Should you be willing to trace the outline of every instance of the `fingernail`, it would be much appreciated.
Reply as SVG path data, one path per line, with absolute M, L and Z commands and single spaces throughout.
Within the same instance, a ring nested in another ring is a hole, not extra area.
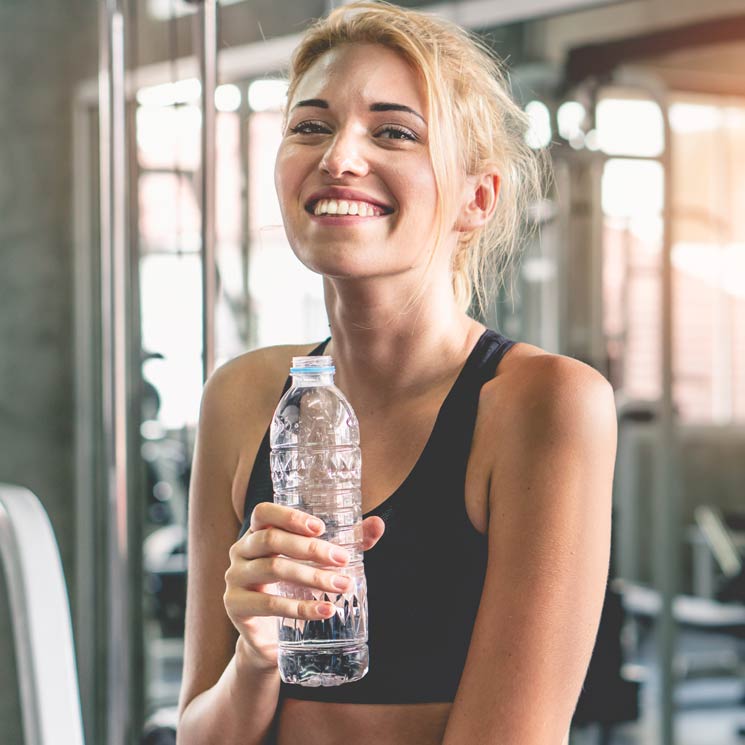
M 331 557 L 335 562 L 340 563 L 346 563 L 348 556 L 347 552 L 343 549 L 336 547 L 331 549 L 330 553 Z
M 343 590 L 347 589 L 349 585 L 350 579 L 343 575 L 335 575 L 332 580 L 332 584 L 336 589 Z
M 306 525 L 308 529 L 314 532 L 321 532 L 324 528 L 324 523 L 319 519 L 315 518 L 311 518 L 307 520 Z
M 317 612 L 323 615 L 331 615 L 333 612 L 333 608 L 329 604 L 325 603 L 321 603 L 317 605 Z

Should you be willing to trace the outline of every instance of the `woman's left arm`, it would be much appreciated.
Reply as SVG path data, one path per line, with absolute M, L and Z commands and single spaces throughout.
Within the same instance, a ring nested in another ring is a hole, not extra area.
M 608 576 L 611 533 L 612 485 L 616 451 L 617 427 L 613 390 L 603 376 L 585 364 L 561 355 L 542 355 L 524 360 L 525 371 L 507 405 L 490 412 L 487 397 L 485 427 L 492 430 L 495 446 L 489 474 L 488 564 L 481 600 L 462 677 L 443 738 L 444 745 L 562 745 L 569 729 L 596 639 Z

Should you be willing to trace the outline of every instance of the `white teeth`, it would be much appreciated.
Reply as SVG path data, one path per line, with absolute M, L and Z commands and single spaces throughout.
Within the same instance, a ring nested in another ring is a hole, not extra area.
M 321 199 L 315 206 L 314 211 L 314 215 L 333 214 L 343 215 L 374 216 L 382 214 L 381 209 L 363 201 L 336 200 L 330 199 Z

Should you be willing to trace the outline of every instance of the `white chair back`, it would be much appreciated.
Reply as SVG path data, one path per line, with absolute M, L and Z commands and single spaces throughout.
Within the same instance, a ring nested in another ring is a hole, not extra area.
M 80 700 L 68 595 L 57 543 L 47 514 L 38 498 L 26 488 L 0 483 L 0 558 L 5 574 L 8 591 L 19 681 L 22 716 L 26 742 L 35 745 L 84 745 Z

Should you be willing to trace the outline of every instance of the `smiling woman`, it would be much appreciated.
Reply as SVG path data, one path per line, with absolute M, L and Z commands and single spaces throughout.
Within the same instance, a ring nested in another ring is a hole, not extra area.
M 565 741 L 597 633 L 608 570 L 611 494 L 616 438 L 613 390 L 598 372 L 575 360 L 509 339 L 467 315 L 473 295 L 483 300 L 489 269 L 503 282 L 509 265 L 515 261 L 522 215 L 539 190 L 542 164 L 525 143 L 527 118 L 509 96 L 499 65 L 476 39 L 448 22 L 383 3 L 360 2 L 339 8 L 308 30 L 293 57 L 286 112 L 274 179 L 289 242 L 299 261 L 322 276 L 331 334 L 324 342 L 261 349 L 242 355 L 217 370 L 204 389 L 192 475 L 189 520 L 189 578 L 179 742 L 303 745 L 354 741 L 379 745 L 457 745 L 472 743 L 559 745 Z M 361 432 L 363 539 L 368 587 L 370 670 L 362 680 L 326 689 L 279 683 L 276 616 L 313 621 L 329 616 L 322 594 L 338 590 L 347 556 L 339 556 L 303 512 L 272 503 L 267 430 L 293 356 L 332 354 L 338 383 L 357 413 Z M 291 581 L 315 592 L 315 602 L 278 596 L 278 581 Z

